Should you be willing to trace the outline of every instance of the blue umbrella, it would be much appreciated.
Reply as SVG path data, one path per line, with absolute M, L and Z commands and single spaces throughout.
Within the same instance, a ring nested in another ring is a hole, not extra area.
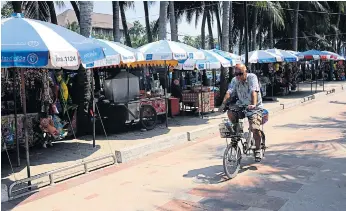
M 160 41 L 153 42 L 145 45 L 137 49 L 144 54 L 145 58 L 145 60 L 149 61 L 153 61 L 155 60 L 159 61 L 172 60 L 181 60 L 190 58 L 191 59 L 205 59 L 203 52 L 191 46 L 182 43 L 171 41 L 164 40 L 160 40 Z
M 279 49 L 269 49 L 265 51 L 276 54 L 282 57 L 285 62 L 296 62 L 298 61 L 298 57 L 291 53 L 287 51 Z
M 114 42 L 106 40 L 99 39 L 95 39 L 94 41 L 101 46 L 102 46 L 105 54 L 106 58 L 98 61 L 95 61 L 94 64 L 95 67 L 109 66 L 118 65 L 122 63 L 125 64 L 132 63 L 136 61 L 140 61 L 144 60 L 143 54 L 137 50 L 124 45 L 118 42 Z
M 229 61 L 230 61 L 231 65 L 234 66 L 237 64 L 241 64 L 242 63 L 241 61 L 241 57 L 235 54 L 231 53 L 216 49 L 213 49 L 212 51 L 218 54 L 223 57 Z
M 177 61 L 179 62 L 176 68 L 178 69 L 191 70 L 198 69 L 196 70 L 211 69 L 218 69 L 222 67 L 231 67 L 231 62 L 226 59 L 218 54 L 210 50 L 200 50 L 205 54 L 205 59 L 201 60 L 190 59 L 182 60 Z
M 257 51 L 253 51 L 249 52 L 248 62 L 251 63 L 269 63 L 282 62 L 283 60 L 283 58 L 279 55 L 265 51 L 266 50 L 255 50 Z M 242 59 L 244 62 L 245 58 L 245 55 L 242 55 Z
M 58 25 L 53 24 L 41 21 L 24 18 L 23 19 L 22 14 L 17 14 L 12 17 L 1 20 L 1 65 L 6 68 L 13 67 L 43 67 L 73 69 L 79 66 L 81 63 L 89 67 L 93 67 L 93 62 L 105 58 L 102 47 L 95 43 L 94 43 L 93 39 L 87 38 Z

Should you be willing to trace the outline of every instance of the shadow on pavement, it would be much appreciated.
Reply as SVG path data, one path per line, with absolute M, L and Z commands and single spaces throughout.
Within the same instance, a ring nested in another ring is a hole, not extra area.
M 88 157 L 100 150 L 100 146 L 92 147 L 92 145 L 84 143 L 62 142 L 57 142 L 51 147 L 44 149 L 38 146 L 30 149 L 30 156 L 31 176 L 45 172 L 38 172 L 34 170 L 35 166 L 41 166 L 52 164 L 62 167 L 59 163 L 63 163 L 63 166 L 68 166 L 72 162 L 81 161 L 87 157 Z M 9 155 L 5 152 L 2 153 L 1 166 L 1 183 L 8 186 L 15 181 L 19 179 L 27 178 L 26 168 L 25 149 L 21 149 L 21 166 L 17 168 L 16 159 L 16 152 L 9 152 Z M 54 168 L 48 166 L 43 170 L 48 171 L 53 170 Z
M 342 207 L 343 203 L 342 196 L 346 189 L 346 129 L 346 112 L 344 112 L 337 118 L 327 118 L 311 117 L 311 121 L 306 124 L 289 124 L 277 126 L 278 127 L 303 128 L 336 128 L 341 129 L 341 137 L 328 140 L 309 140 L 291 143 L 277 144 L 271 144 L 269 149 L 265 154 L 265 158 L 259 163 L 253 162 L 253 157 L 249 156 L 242 159 L 242 168 L 236 177 L 230 180 L 220 180 L 223 170 L 222 165 L 217 165 L 198 169 L 191 170 L 182 177 L 197 179 L 195 183 L 216 184 L 218 185 L 201 185 L 197 188 L 192 189 L 195 195 L 206 197 L 195 206 L 206 207 L 211 210 L 218 208 L 238 209 L 232 207 L 243 206 L 240 210 L 245 210 L 250 207 L 255 207 L 272 210 L 278 210 L 288 202 L 288 197 L 280 197 L 275 194 L 269 194 L 273 191 L 277 191 L 284 194 L 295 194 L 299 192 L 305 191 L 301 200 L 310 200 L 311 196 L 318 204 L 324 200 L 340 200 L 337 206 Z M 212 159 L 220 159 L 220 164 L 222 163 L 223 146 L 220 146 L 212 157 Z M 323 196 L 315 190 L 317 184 L 322 187 L 326 187 L 324 195 L 332 195 L 329 197 Z M 256 200 L 262 203 L 247 202 L 245 197 L 260 197 Z M 220 181 L 217 183 L 212 181 Z

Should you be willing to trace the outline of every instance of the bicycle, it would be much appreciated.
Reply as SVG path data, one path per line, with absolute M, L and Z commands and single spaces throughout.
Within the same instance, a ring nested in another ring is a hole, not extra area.
M 264 109 L 249 110 L 244 107 L 238 108 L 231 108 L 230 109 L 228 105 L 224 110 L 225 111 L 229 110 L 236 112 L 242 112 L 246 118 L 246 113 L 250 111 L 254 113 L 262 112 L 262 128 L 261 133 L 262 137 L 261 144 L 261 151 L 259 152 L 254 149 L 256 149 L 255 145 L 255 141 L 252 135 L 252 132 L 249 127 L 248 132 L 243 133 L 243 122 L 244 122 L 243 118 L 237 118 L 236 124 L 232 124 L 232 127 L 226 125 L 225 121 L 219 125 L 219 129 L 221 138 L 225 138 L 227 146 L 224 153 L 223 158 L 223 165 L 225 173 L 229 179 L 234 178 L 237 174 L 240 168 L 240 163 L 242 158 L 242 154 L 241 150 L 239 146 L 239 141 L 242 145 L 243 149 L 243 154 L 248 155 L 252 149 L 256 162 L 261 162 L 261 157 L 259 153 L 262 153 L 262 157 L 263 156 L 266 148 L 265 143 L 265 135 L 263 131 L 263 126 L 268 120 L 268 111 Z M 229 170 L 228 167 L 229 167 L 228 162 L 234 164 L 234 170 Z M 229 144 L 228 139 L 231 139 L 230 143 Z M 243 138 L 245 140 L 243 143 Z M 233 157 L 233 152 L 235 154 Z M 228 119 L 224 119 L 228 121 Z

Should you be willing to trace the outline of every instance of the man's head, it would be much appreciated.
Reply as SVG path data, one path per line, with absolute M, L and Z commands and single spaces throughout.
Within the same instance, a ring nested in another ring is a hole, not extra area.
M 237 64 L 235 67 L 235 76 L 237 80 L 241 81 L 245 81 L 247 76 L 247 69 L 245 65 L 243 64 Z

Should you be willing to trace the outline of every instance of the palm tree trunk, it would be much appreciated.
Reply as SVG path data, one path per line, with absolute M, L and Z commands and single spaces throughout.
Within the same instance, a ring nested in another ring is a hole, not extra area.
M 222 35 L 221 24 L 219 12 L 219 5 L 214 5 L 213 7 L 215 11 L 214 10 L 216 17 L 217 24 L 218 36 L 218 41 L 220 45 L 222 41 L 222 40 L 221 36 L 222 38 Z
M 79 2 L 80 12 L 80 32 L 82 36 L 88 37 L 91 35 L 92 25 L 92 17 L 91 17 L 93 10 L 93 2 L 85 1 L 81 1 Z
M 239 55 L 242 55 L 243 41 L 244 37 L 243 36 L 244 28 L 243 26 L 240 30 L 239 43 Z
M 12 5 L 12 6 L 14 13 L 22 13 L 22 1 L 11 1 Z
M 229 8 L 229 3 L 228 1 L 224 1 L 223 4 L 222 25 L 222 50 L 226 51 L 227 53 L 229 50 L 229 38 L 228 40 L 229 32 L 229 12 L 230 6 Z
M 298 49 L 298 30 L 299 8 L 299 1 L 297 1 L 296 4 L 295 12 L 294 12 L 293 29 L 293 44 L 292 46 L 294 51 L 297 51 Z
M 258 32 L 257 36 L 258 40 L 257 42 L 259 46 L 259 50 L 263 49 L 262 48 L 262 36 L 261 29 L 262 31 L 261 26 L 262 25 L 259 25 Z
M 201 30 L 201 48 L 204 49 L 205 49 L 205 28 L 206 20 L 207 14 L 206 16 L 207 10 L 205 7 L 204 2 L 202 2 L 202 5 L 204 5 L 204 10 L 202 19 Z
M 259 8 L 255 7 L 253 9 L 253 19 L 252 32 L 251 30 L 252 34 L 252 39 L 251 37 L 252 41 L 251 50 L 256 50 L 257 45 L 256 40 L 256 34 L 258 15 L 258 9 Z
M 58 25 L 57 18 L 55 10 L 54 2 L 52 1 L 47 1 L 47 4 L 49 8 L 51 23 Z
M 78 22 L 79 25 L 80 23 L 80 11 L 78 5 L 76 1 L 70 1 L 71 4 L 73 8 L 77 18 Z
M 230 6 L 229 21 L 229 52 L 233 52 L 233 8 L 232 1 L 229 2 Z
M 229 10 L 230 8 L 229 1 L 224 1 L 223 3 L 222 22 L 222 50 L 228 52 L 229 50 L 229 37 L 228 39 L 229 33 L 229 15 L 230 11 Z M 228 80 L 227 78 L 228 72 L 226 68 L 221 68 L 220 83 L 220 95 L 223 96 L 225 95 L 227 90 L 228 84 Z
M 168 2 L 166 1 L 160 1 L 160 8 L 159 25 L 159 40 L 165 40 L 166 38 L 167 29 L 166 25 L 167 21 L 167 10 Z
M 79 104 L 80 110 L 79 120 L 84 122 L 86 120 L 85 118 L 85 114 L 88 113 L 90 100 L 91 100 L 91 94 L 92 90 L 91 83 L 91 71 L 90 69 L 86 69 L 86 70 L 81 66 L 78 71 L 78 76 L 76 76 L 83 80 L 79 80 L 84 82 L 83 83 L 83 104 Z M 90 36 L 92 28 L 92 20 L 91 16 L 93 11 L 93 6 L 94 6 L 92 1 L 81 1 L 77 4 L 79 4 L 80 18 L 80 32 L 82 36 L 88 37 Z M 85 128 L 84 126 L 80 126 L 79 130 L 80 129 Z
M 178 37 L 176 29 L 176 22 L 174 6 L 174 1 L 170 1 L 169 4 L 169 14 L 170 22 L 171 36 L 171 40 L 174 41 L 178 41 Z
M 209 39 L 208 37 L 209 45 L 209 49 L 213 49 L 214 47 L 214 41 L 213 34 L 212 30 L 211 17 L 210 13 L 212 12 L 210 6 L 208 6 L 206 12 L 207 12 L 206 14 L 208 29 Z
M 145 21 L 146 27 L 147 37 L 148 43 L 151 43 L 153 41 L 151 32 L 150 27 L 149 13 L 148 10 L 148 3 L 147 1 L 143 1 L 144 7 L 145 17 Z
M 120 23 L 119 10 L 120 10 L 119 6 L 119 2 L 117 1 L 112 1 L 113 17 L 113 38 L 115 42 L 120 42 L 121 35 L 120 32 Z
M 120 1 L 119 3 L 121 16 L 123 29 L 126 42 L 126 45 L 130 47 L 132 47 L 131 40 L 130 36 L 128 32 L 127 22 L 126 20 L 124 4 L 125 4 L 124 1 Z
M 178 42 L 178 11 L 175 11 L 175 23 L 174 28 L 175 26 L 175 31 L 177 32 L 177 36 L 176 39 Z
M 269 29 L 269 41 L 270 49 L 274 48 L 274 44 L 273 31 L 273 24 L 272 20 L 270 20 Z
M 335 31 L 335 36 L 333 40 L 333 48 L 335 52 L 337 52 L 337 48 L 338 34 L 339 31 L 337 30 L 339 30 L 340 18 L 341 15 L 340 15 L 342 11 L 340 10 L 342 9 L 341 6 L 339 6 L 338 11 L 339 14 L 338 14 L 336 23 L 335 28 L 336 26 Z

